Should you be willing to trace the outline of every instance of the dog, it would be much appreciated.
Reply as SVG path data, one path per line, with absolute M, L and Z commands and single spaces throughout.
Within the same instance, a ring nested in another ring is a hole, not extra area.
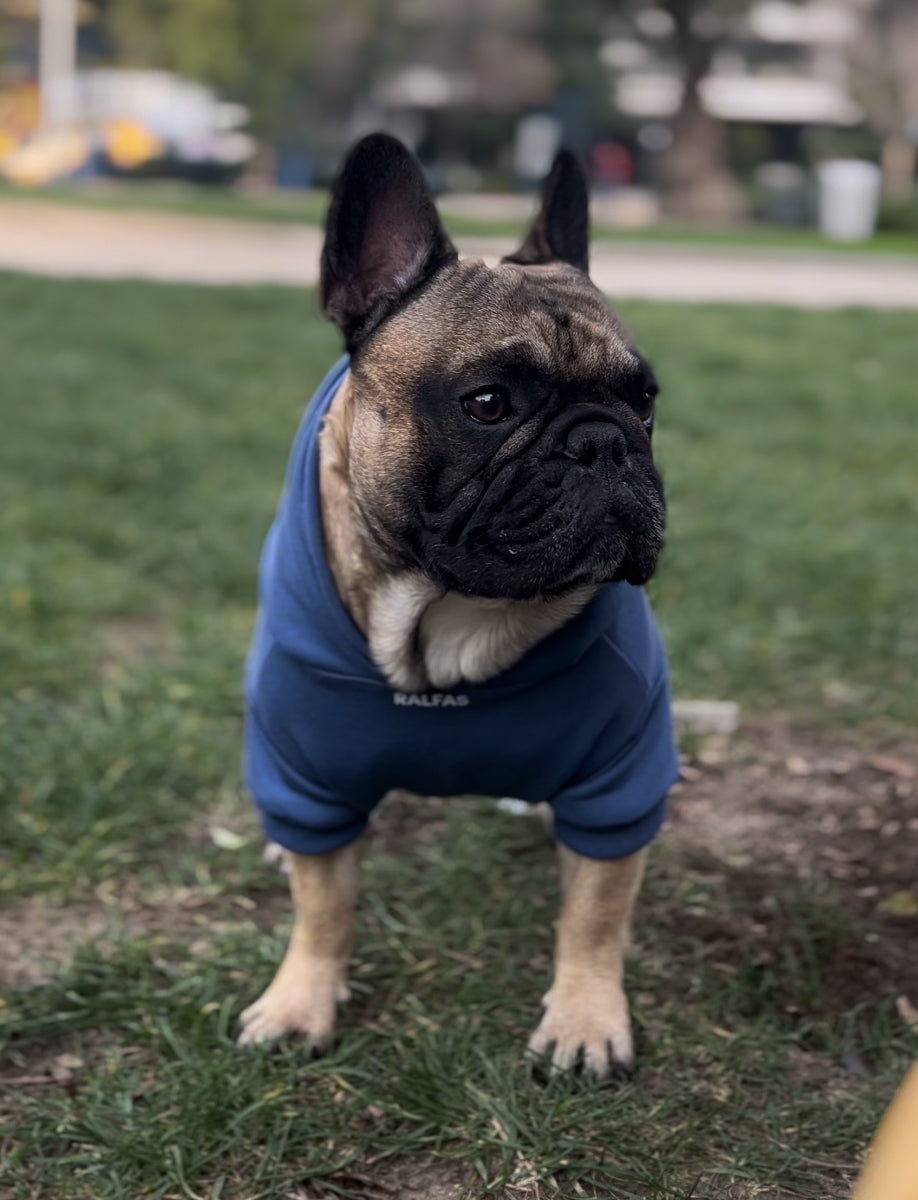
M 395 786 L 423 794 L 506 794 L 552 805 L 564 897 L 556 934 L 555 974 L 529 1048 L 556 1072 L 576 1070 L 599 1081 L 631 1073 L 634 1055 L 622 959 L 648 845 L 662 823 L 665 797 L 676 773 L 665 659 L 643 591 L 662 549 L 666 505 L 651 446 L 657 382 L 626 329 L 588 277 L 588 194 L 586 177 L 573 155 L 561 150 L 543 186 L 539 212 L 522 246 L 493 269 L 480 260 L 458 260 L 417 161 L 397 139 L 373 133 L 351 150 L 333 190 L 321 263 L 320 304 L 343 333 L 346 355 L 329 373 L 304 417 L 293 448 L 283 495 L 260 562 L 260 609 L 247 665 L 246 776 L 268 836 L 287 850 L 295 921 L 286 955 L 270 987 L 241 1016 L 243 1046 L 301 1033 L 318 1054 L 332 1040 L 337 1003 L 346 998 L 362 835 L 372 807 Z

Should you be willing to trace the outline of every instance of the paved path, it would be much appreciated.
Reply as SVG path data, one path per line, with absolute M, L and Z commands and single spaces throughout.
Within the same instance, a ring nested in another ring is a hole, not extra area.
M 271 283 L 302 286 L 316 282 L 321 235 L 315 227 L 187 216 L 182 214 L 90 209 L 29 199 L 0 201 L 0 268 L 54 276 L 113 278 L 133 277 L 166 281 L 221 284 Z M 598 285 L 612 296 L 687 301 L 763 302 L 821 308 L 861 305 L 882 308 L 918 308 L 918 258 L 843 252 L 799 252 L 767 248 L 735 248 L 628 240 L 594 245 L 592 275 Z M 509 245 L 494 239 L 460 238 L 461 251 L 495 261 Z

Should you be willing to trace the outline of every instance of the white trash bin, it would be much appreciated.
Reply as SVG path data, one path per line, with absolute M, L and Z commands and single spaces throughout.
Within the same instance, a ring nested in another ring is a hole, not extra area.
M 819 200 L 819 229 L 824 236 L 833 240 L 852 241 L 864 240 L 872 236 L 875 230 L 880 198 L 882 176 L 879 167 L 867 161 L 850 159 L 824 161 L 818 168 Z

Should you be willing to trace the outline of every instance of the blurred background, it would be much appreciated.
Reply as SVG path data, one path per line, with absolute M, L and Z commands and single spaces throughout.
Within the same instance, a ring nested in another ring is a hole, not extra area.
M 112 185 L 111 180 L 164 181 L 263 194 L 325 186 L 348 143 L 379 127 L 397 133 L 417 151 L 437 189 L 481 196 L 476 212 L 488 216 L 488 194 L 531 191 L 562 141 L 591 161 L 599 197 L 597 215 L 611 225 L 647 228 L 661 221 L 819 226 L 826 237 L 862 241 L 878 229 L 918 233 L 915 169 L 918 137 L 918 6 L 911 0 L 451 0 L 0 0 L 0 173 L 9 188 Z

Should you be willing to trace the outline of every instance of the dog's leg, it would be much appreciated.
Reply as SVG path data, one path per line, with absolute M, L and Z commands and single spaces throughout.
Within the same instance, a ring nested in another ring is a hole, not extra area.
M 604 861 L 589 859 L 559 845 L 562 894 L 562 910 L 556 933 L 555 975 L 553 985 L 545 997 L 543 1017 L 528 1043 L 531 1052 L 550 1055 L 553 1070 L 572 1069 L 582 1057 L 583 1071 L 600 1081 L 632 1072 L 634 1056 L 628 1006 L 623 987 L 623 958 L 628 942 L 630 917 L 643 874 L 646 853 L 644 849 L 624 859 Z
M 359 881 L 360 842 L 355 842 L 336 851 L 316 856 L 289 855 L 291 889 L 295 919 L 289 945 L 277 975 L 262 996 L 242 1013 L 240 1046 L 272 1040 L 290 1032 L 307 1035 L 311 1049 L 320 1052 L 328 1047 L 333 1033 L 337 1002 L 348 998 L 346 975 L 353 938 L 353 916 Z

